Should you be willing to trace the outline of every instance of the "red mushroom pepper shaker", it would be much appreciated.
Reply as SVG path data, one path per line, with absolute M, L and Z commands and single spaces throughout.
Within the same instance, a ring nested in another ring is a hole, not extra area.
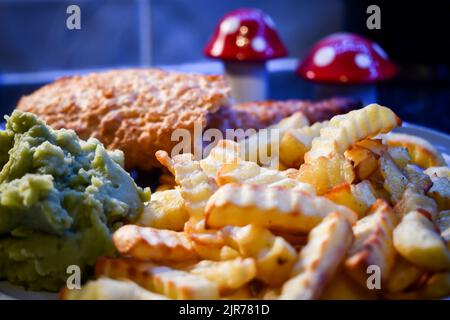
M 386 53 L 378 44 L 373 41 L 358 35 L 349 33 L 337 33 L 326 37 L 318 42 L 303 61 L 299 65 L 296 71 L 297 75 L 316 83 L 317 98 L 326 98 L 332 95 L 350 95 L 358 97 L 366 104 L 376 102 L 376 88 L 373 83 L 394 77 L 397 73 L 397 68 L 389 59 Z
M 266 14 L 260 10 L 256 9 L 248 9 L 246 8 L 233 11 L 225 15 L 220 21 L 204 50 L 205 55 L 211 58 L 219 59 L 224 61 L 225 71 L 228 77 L 234 97 L 240 101 L 258 100 L 265 99 L 267 94 L 267 78 L 265 62 L 271 59 L 283 57 L 287 55 L 287 51 L 279 37 L 273 20 Z
M 376 43 L 359 35 L 347 33 L 338 33 L 329 36 L 319 41 L 313 48 L 307 57 L 301 63 L 296 71 L 298 75 L 307 79 L 319 82 L 334 83 L 349 83 L 353 84 L 370 83 L 387 79 L 393 77 L 397 73 L 397 69 L 394 64 L 390 61 L 384 50 Z

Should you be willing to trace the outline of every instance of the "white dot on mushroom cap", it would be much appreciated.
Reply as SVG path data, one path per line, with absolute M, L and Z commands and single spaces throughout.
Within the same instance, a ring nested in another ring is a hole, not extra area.
M 267 15 L 266 16 L 265 14 L 264 19 L 266 23 L 270 28 L 275 29 L 276 27 L 275 23 L 271 17 Z
M 375 51 L 382 57 L 386 59 L 388 58 L 388 56 L 386 52 L 376 43 L 374 43 L 373 46 L 372 46 Z
M 213 46 L 211 50 L 211 54 L 214 56 L 218 56 L 222 53 L 223 49 L 223 41 L 216 41 Z
M 267 47 L 267 44 L 263 37 L 256 37 L 252 40 L 251 45 L 252 47 L 255 51 L 260 52 L 264 51 Z
M 225 34 L 230 34 L 235 32 L 238 30 L 240 23 L 239 19 L 235 17 L 228 17 L 221 23 L 220 28 L 221 32 Z
M 360 53 L 355 56 L 355 62 L 358 67 L 363 68 L 368 68 L 371 64 L 372 63 L 371 58 L 366 54 Z
M 329 65 L 334 59 L 336 54 L 334 48 L 328 46 L 319 49 L 314 56 L 313 61 L 314 59 L 314 63 L 316 66 L 323 67 Z

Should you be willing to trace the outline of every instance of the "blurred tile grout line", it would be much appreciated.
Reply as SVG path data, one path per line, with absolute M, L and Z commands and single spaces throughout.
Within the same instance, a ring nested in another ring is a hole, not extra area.
M 139 20 L 139 36 L 140 58 L 140 62 L 141 66 L 150 66 L 152 61 L 152 34 L 151 20 L 151 0 L 138 0 Z

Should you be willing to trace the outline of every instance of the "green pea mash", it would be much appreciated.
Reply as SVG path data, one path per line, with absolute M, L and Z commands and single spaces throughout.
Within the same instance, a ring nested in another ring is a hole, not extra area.
M 97 258 L 102 255 L 111 256 L 116 253 L 111 238 L 112 231 L 119 226 L 136 218 L 143 209 L 143 202 L 149 201 L 150 191 L 139 188 L 123 168 L 123 153 L 119 151 L 107 151 L 97 139 L 80 140 L 72 130 L 53 130 L 33 114 L 16 111 L 7 120 L 6 129 L 0 133 L 0 278 L 33 290 L 57 291 L 66 284 L 68 266 L 77 264 L 81 269 L 83 278 L 86 279 Z

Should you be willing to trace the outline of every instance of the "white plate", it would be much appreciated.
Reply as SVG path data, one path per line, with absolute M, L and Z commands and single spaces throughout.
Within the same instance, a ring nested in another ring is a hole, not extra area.
M 424 127 L 403 122 L 403 126 L 394 130 L 394 132 L 404 133 L 416 135 L 426 139 L 442 153 L 448 165 L 450 165 L 450 136 L 440 132 Z M 5 299 L 30 299 L 34 300 L 51 299 L 57 299 L 57 293 L 39 292 L 26 291 L 22 287 L 14 286 L 4 281 L 0 283 L 0 300 Z

